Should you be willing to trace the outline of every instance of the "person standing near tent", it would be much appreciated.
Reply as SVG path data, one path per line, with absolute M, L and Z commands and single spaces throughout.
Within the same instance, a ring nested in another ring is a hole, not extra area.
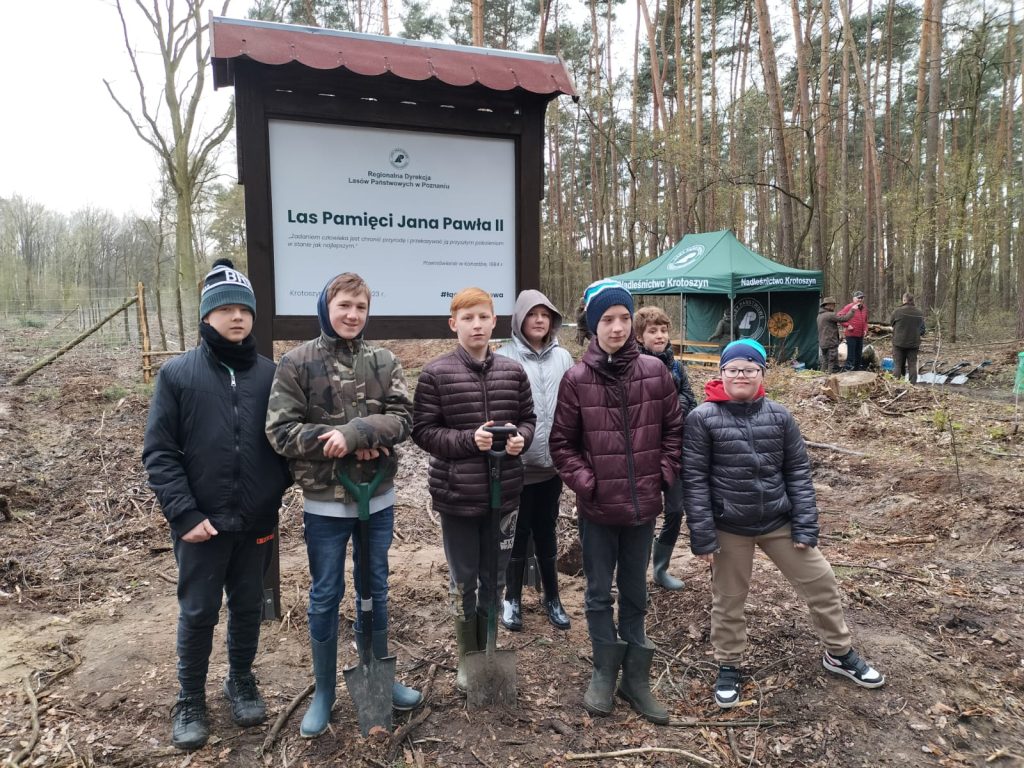
M 686 420 L 683 444 L 683 473 L 685 508 L 692 553 L 712 567 L 711 644 L 719 669 L 713 697 L 720 708 L 734 708 L 741 699 L 741 671 L 747 638 L 744 613 L 756 547 L 761 549 L 794 587 L 808 607 L 815 629 L 826 649 L 821 661 L 825 670 L 848 678 L 864 688 L 877 688 L 885 684 L 885 676 L 866 663 L 852 647 L 852 637 L 845 620 L 839 589 L 831 566 L 818 549 L 819 530 L 817 504 L 806 447 L 795 418 L 785 407 L 766 397 L 763 384 L 767 353 L 758 342 L 746 339 L 730 343 L 720 359 L 721 378 L 706 383 L 707 400 L 691 412 Z
M 620 667 L 623 673 L 617 692 L 650 722 L 668 724 L 669 713 L 651 692 L 650 673 L 656 646 L 646 637 L 647 575 L 656 518 L 662 513 L 662 492 L 678 478 L 682 421 L 676 386 L 664 365 L 652 357 L 640 354 L 632 326 L 634 306 L 630 293 L 618 282 L 607 279 L 594 282 L 585 291 L 587 325 L 595 335 L 582 358 L 562 379 L 550 440 L 551 453 L 562 480 L 576 493 L 584 572 L 586 577 L 585 610 L 593 652 L 593 674 L 582 702 L 589 713 L 602 716 L 611 714 Z M 618 589 L 618 628 L 615 622 L 612 591 L 613 576 Z
M 893 312 L 890 322 L 893 328 L 893 354 L 894 376 L 901 379 L 905 372 L 911 384 L 916 384 L 918 372 L 917 358 L 922 336 L 926 330 L 924 313 L 914 304 L 914 296 L 905 292 L 902 297 L 903 304 Z
M 538 290 L 523 290 L 517 298 L 512 317 L 511 340 L 496 352 L 522 364 L 529 379 L 537 421 L 532 444 L 522 455 L 524 477 L 513 545 L 506 575 L 506 589 L 500 619 L 503 626 L 512 631 L 522 631 L 522 592 L 529 539 L 532 533 L 544 596 L 543 603 L 550 623 L 558 629 L 568 630 L 571 622 L 560 601 L 558 585 L 556 528 L 562 484 L 551 458 L 548 442 L 561 377 L 574 363 L 570 353 L 559 345 L 558 334 L 562 324 L 562 316 L 546 296 Z
M 696 399 L 691 386 L 685 365 L 674 357 L 670 336 L 671 320 L 660 307 L 646 306 L 637 311 L 634 318 L 635 333 L 642 353 L 656 357 L 666 366 L 676 385 L 683 419 L 696 405 Z M 661 531 L 654 541 L 652 554 L 653 580 L 660 586 L 669 590 L 680 590 L 685 587 L 682 581 L 668 573 L 668 567 L 680 532 L 683 515 L 682 485 L 681 478 L 677 477 L 675 482 L 664 491 L 665 511 Z
M 852 319 L 854 312 L 853 308 L 846 313 L 840 314 L 835 313 L 836 299 L 831 296 L 826 296 L 821 300 L 817 321 L 818 336 L 820 353 L 820 362 L 821 370 L 828 374 L 834 373 L 839 370 L 838 361 L 839 331 L 838 324 Z
M 853 317 L 844 324 L 845 338 L 847 345 L 847 355 L 846 368 L 850 370 L 860 370 L 864 368 L 863 352 L 864 340 L 867 332 L 868 316 L 868 311 L 864 304 L 864 293 L 856 290 L 852 295 L 852 301 L 838 313 L 842 316 L 851 310 L 855 311 Z
M 723 351 L 726 345 L 730 343 L 732 334 L 731 325 L 731 315 L 728 306 L 723 312 L 722 316 L 709 340 L 718 344 L 719 348 L 719 355 Z

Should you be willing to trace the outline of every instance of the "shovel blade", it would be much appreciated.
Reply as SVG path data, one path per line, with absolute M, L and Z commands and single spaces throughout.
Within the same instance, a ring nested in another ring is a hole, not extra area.
M 396 659 L 392 657 L 384 659 L 373 659 L 343 670 L 344 679 L 356 710 L 361 736 L 366 737 L 374 727 L 381 727 L 390 733 L 392 729 L 392 698 L 396 664 Z
M 495 705 L 509 707 L 515 707 L 517 698 L 516 683 L 516 656 L 514 650 L 494 650 L 489 653 L 485 651 L 470 652 L 465 655 L 464 662 L 467 678 L 467 704 L 470 709 L 477 709 Z

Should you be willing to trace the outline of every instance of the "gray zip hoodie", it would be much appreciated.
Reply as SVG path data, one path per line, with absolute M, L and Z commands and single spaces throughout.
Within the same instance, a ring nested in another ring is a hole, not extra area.
M 575 364 L 569 352 L 560 346 L 557 337 L 562 324 L 562 315 L 544 294 L 537 290 L 529 289 L 521 292 L 517 298 L 512 317 L 511 341 L 499 348 L 496 352 L 519 362 L 526 371 L 531 387 L 537 421 L 533 441 L 529 449 L 522 456 L 525 473 L 524 484 L 532 484 L 545 481 L 557 475 L 549 450 L 548 441 L 553 421 L 559 387 L 563 374 Z M 528 313 L 536 306 L 543 306 L 551 312 L 552 319 L 547 341 L 541 350 L 537 351 L 527 342 L 522 333 L 522 325 Z

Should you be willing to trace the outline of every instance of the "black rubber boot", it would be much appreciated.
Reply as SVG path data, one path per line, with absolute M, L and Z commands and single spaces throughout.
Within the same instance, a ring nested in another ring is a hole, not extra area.
M 653 581 L 667 590 L 678 591 L 684 588 L 684 582 L 668 573 L 668 568 L 674 547 L 662 544 L 655 540 L 653 544 L 652 558 L 653 566 Z
M 526 560 L 512 557 L 509 561 L 506 573 L 506 589 L 500 619 L 502 626 L 511 631 L 521 631 L 523 628 L 521 606 L 521 596 Z
M 538 563 L 544 594 L 544 604 L 550 623 L 557 628 L 563 630 L 569 630 L 571 622 L 560 601 L 557 576 L 557 557 L 538 558 Z
M 459 690 L 465 692 L 467 688 L 467 682 L 464 661 L 465 656 L 468 652 L 481 650 L 478 638 L 478 618 L 476 614 L 469 618 L 455 617 L 455 625 L 458 654 L 458 668 L 456 684 Z
M 209 736 L 209 719 L 204 695 L 196 695 L 188 696 L 180 694 L 172 710 L 172 742 L 175 747 L 182 750 L 190 751 L 201 748 L 207 743 Z
M 613 643 L 593 643 L 593 661 L 594 667 L 591 681 L 583 699 L 585 710 L 594 715 L 605 716 L 611 713 L 614 706 L 613 697 L 617 676 L 627 650 L 627 643 L 621 640 Z
M 629 644 L 622 663 L 622 676 L 616 693 L 629 702 L 632 708 L 653 724 L 666 724 L 670 721 L 667 709 L 653 697 L 650 686 L 650 671 L 656 647 L 648 641 L 648 645 L 644 646 Z

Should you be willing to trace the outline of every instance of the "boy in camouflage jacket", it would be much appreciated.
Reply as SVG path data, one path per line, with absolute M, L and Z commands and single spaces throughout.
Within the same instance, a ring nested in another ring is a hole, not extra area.
M 412 422 L 411 402 L 401 366 L 391 351 L 368 344 L 362 337 L 368 315 L 371 291 L 356 273 L 343 273 L 328 283 L 317 300 L 321 335 L 284 355 L 279 363 L 269 401 L 266 431 L 273 448 L 287 458 L 304 497 L 304 531 L 311 577 L 308 614 L 316 692 L 299 728 L 301 736 L 312 739 L 327 729 L 336 689 L 339 606 L 344 593 L 345 554 L 349 538 L 353 538 L 353 562 L 358 586 L 359 560 L 368 550 L 371 573 L 373 652 L 377 658 L 387 657 L 388 552 L 393 534 L 395 492 L 393 483 L 399 461 L 394 447 L 410 435 Z M 370 482 L 379 469 L 385 474 L 371 500 L 368 547 L 354 535 L 359 507 L 336 478 L 344 471 L 356 482 Z M 392 701 L 396 709 L 409 710 L 421 704 L 421 694 L 395 681 Z M 360 592 L 357 588 L 355 634 L 360 642 Z

